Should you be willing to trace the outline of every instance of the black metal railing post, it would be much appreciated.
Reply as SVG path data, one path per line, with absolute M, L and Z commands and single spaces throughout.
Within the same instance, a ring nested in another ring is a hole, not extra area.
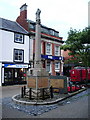
M 42 98 L 44 101 L 44 88 L 42 88 Z
M 25 97 L 24 96 L 23 91 L 23 86 L 21 89 L 21 98 Z
M 51 85 L 50 90 L 51 98 L 53 98 L 53 89 Z
M 24 86 L 23 94 L 26 95 L 26 86 Z
M 31 95 L 32 89 L 31 87 L 29 90 L 29 98 L 31 101 L 32 97 L 32 93 Z

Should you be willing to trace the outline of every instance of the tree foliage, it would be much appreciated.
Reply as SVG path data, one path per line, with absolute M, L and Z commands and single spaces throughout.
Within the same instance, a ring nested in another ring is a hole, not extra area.
M 74 56 L 72 57 L 67 61 L 70 63 L 71 63 L 71 62 L 79 64 L 79 63 L 81 64 L 82 62 L 82 65 L 87 67 L 90 66 L 90 28 L 86 28 L 81 31 L 79 30 L 78 32 L 76 29 L 72 29 L 72 27 L 68 33 L 68 37 L 67 40 L 66 40 L 64 45 L 62 45 L 61 49 L 66 50 L 64 51 L 68 50 L 72 51 L 68 54 Z

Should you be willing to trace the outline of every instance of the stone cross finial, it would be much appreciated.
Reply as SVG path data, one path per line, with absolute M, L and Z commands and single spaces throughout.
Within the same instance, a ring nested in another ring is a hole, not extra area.
M 39 24 L 40 24 L 40 16 L 41 10 L 39 9 L 37 9 L 36 16 L 36 23 Z

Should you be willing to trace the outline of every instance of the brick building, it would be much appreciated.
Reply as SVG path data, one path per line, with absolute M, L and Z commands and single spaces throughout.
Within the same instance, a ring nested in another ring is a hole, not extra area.
M 68 49 L 67 51 L 61 50 L 63 52 L 61 52 L 64 59 L 63 70 L 63 75 L 68 76 L 69 76 L 69 71 L 73 66 L 73 64 L 71 63 L 65 62 L 69 59 L 73 57 L 68 55 L 70 51 Z
M 58 74 L 58 75 L 63 72 L 63 56 L 62 58 L 61 53 L 60 46 L 62 45 L 63 41 L 62 42 L 62 37 L 59 37 L 59 32 L 51 28 L 45 26 L 41 24 L 41 52 L 42 64 L 45 69 L 46 67 L 46 69 L 51 75 L 55 75 Z M 35 54 L 35 27 L 36 23 L 33 21 L 27 19 L 27 5 L 25 4 L 21 6 L 20 9 L 20 16 L 17 17 L 16 21 L 24 28 L 29 32 L 30 36 L 30 59 L 29 57 L 31 67 L 33 67 L 33 63 Z

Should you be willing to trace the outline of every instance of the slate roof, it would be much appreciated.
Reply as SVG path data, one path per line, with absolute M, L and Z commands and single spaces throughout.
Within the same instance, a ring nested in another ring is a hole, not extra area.
M 16 22 L 14 21 L 9 20 L 2 18 L 0 18 L 0 29 L 6 30 L 9 31 L 16 32 L 24 34 L 28 34 L 28 32 L 21 26 Z
M 53 30 L 59 33 L 59 32 L 54 29 L 41 24 L 41 27 L 47 28 L 48 29 Z M 29 22 L 35 25 L 37 23 L 31 20 L 26 20 Z

